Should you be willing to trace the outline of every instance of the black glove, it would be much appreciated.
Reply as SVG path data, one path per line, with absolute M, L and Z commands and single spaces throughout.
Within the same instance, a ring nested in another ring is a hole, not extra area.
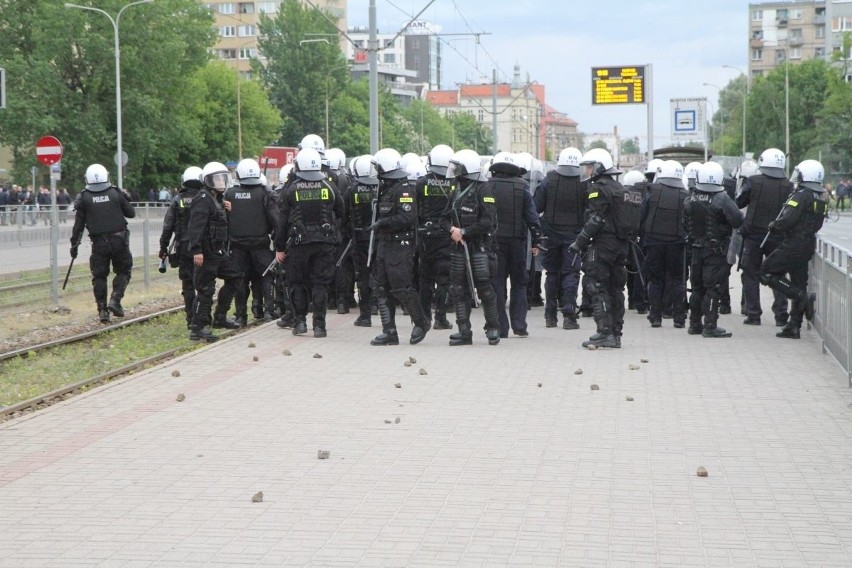
M 72 245 L 70 250 L 70 254 L 72 259 L 76 259 L 78 255 L 78 249 L 79 245 Z
M 370 225 L 367 230 L 370 231 L 378 231 L 382 226 L 382 225 L 381 221 L 376 221 L 376 222 Z
M 576 254 L 581 254 L 582 252 L 582 246 L 580 245 L 578 240 L 573 241 L 570 246 L 569 244 L 569 250 L 570 250 Z
M 168 257 L 168 253 L 167 249 L 163 248 L 162 247 L 159 251 L 158 256 L 160 259 L 165 259 Z
M 775 230 L 775 222 L 773 221 L 774 222 L 770 222 L 768 226 L 768 231 L 772 231 Z

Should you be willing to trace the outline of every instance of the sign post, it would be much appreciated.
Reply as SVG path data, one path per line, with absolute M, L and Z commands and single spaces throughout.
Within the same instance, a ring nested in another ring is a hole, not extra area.
M 707 117 L 706 108 L 707 98 L 677 98 L 670 101 L 672 128 L 671 137 L 675 140 L 683 140 L 687 141 L 700 140 L 704 142 L 705 150 L 705 162 L 707 158 L 707 131 L 706 127 Z
M 58 261 L 59 221 L 56 191 L 56 177 L 53 173 L 55 167 L 58 167 L 63 154 L 63 149 L 59 139 L 48 135 L 40 138 L 36 144 L 36 156 L 38 161 L 45 165 L 50 166 L 51 216 L 51 299 L 54 306 L 59 304 L 59 278 Z M 33 186 L 35 191 L 35 183 Z

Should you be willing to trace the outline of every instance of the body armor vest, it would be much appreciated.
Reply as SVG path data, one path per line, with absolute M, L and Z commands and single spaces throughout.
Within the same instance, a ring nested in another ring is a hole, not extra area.
M 337 242 L 335 231 L 336 221 L 334 211 L 335 192 L 325 180 L 317 181 L 309 181 L 300 179 L 288 187 L 288 198 L 290 202 L 290 216 L 289 220 L 291 236 L 296 236 L 296 244 L 302 243 L 321 242 L 333 243 Z
M 684 201 L 687 196 L 686 191 L 660 184 L 652 184 L 649 189 L 648 213 L 642 228 L 646 237 L 664 241 L 675 241 L 683 238 L 685 234 L 681 220 L 682 216 Z
M 232 203 L 230 214 L 230 235 L 232 240 L 237 243 L 244 240 L 255 240 L 267 238 L 270 231 L 267 221 L 267 217 L 265 209 L 265 188 L 259 186 L 237 186 L 226 191 L 224 198 Z
M 578 176 L 563 176 L 552 170 L 546 175 L 548 182 L 545 209 L 543 213 L 543 219 L 551 229 L 561 232 L 575 232 L 580 230 L 584 223 L 584 216 L 586 204 L 586 191 L 585 184 L 581 183 Z
M 494 176 L 488 182 L 491 186 L 497 212 L 497 228 L 494 236 L 501 238 L 525 238 L 527 231 L 524 216 L 524 195 L 527 191 L 527 185 L 517 178 L 499 177 Z
M 189 190 L 185 188 L 178 194 L 175 206 L 175 221 L 174 226 L 175 242 L 184 243 L 188 243 L 188 226 L 190 215 L 190 208 L 192 201 L 198 190 Z
M 106 191 L 94 192 L 85 189 L 80 195 L 81 204 L 86 214 L 86 227 L 91 237 L 116 233 L 126 230 L 127 225 L 121 205 L 121 200 L 125 199 L 116 187 L 109 187 Z
M 641 215 L 642 192 L 630 187 L 625 187 L 616 181 L 604 178 L 595 183 L 606 185 L 612 196 L 612 222 L 615 235 L 620 239 L 632 238 L 638 235 Z
M 725 222 L 720 219 L 713 201 L 727 194 L 721 193 L 708 193 L 696 190 L 690 199 L 689 212 L 689 226 L 687 227 L 690 239 L 695 246 L 709 246 L 714 243 L 719 247 L 731 237 L 731 227 Z
M 424 226 L 427 222 L 438 223 L 449 199 L 449 197 L 456 187 L 455 180 L 449 179 L 429 173 L 422 181 L 418 183 L 417 193 L 418 215 L 418 219 L 420 226 Z
M 749 177 L 750 185 L 750 198 L 744 223 L 746 231 L 766 233 L 769 223 L 775 220 L 784 204 L 792 191 L 792 186 L 788 180 L 771 178 L 761 175 Z
M 378 185 L 370 185 L 359 183 L 355 183 L 350 186 L 348 197 L 349 221 L 350 227 L 354 230 L 368 228 L 372 222 L 373 201 L 377 198 Z M 369 240 L 369 232 L 365 231 L 357 231 L 353 234 L 360 240 Z
M 215 208 L 215 213 L 208 219 L 207 232 L 205 240 L 212 248 L 217 249 L 225 248 L 229 240 L 229 232 L 227 214 L 221 201 L 214 191 L 205 189 L 200 190 L 207 193 Z
M 416 218 L 413 210 L 415 206 L 415 186 L 408 180 L 403 179 L 393 182 L 392 185 L 388 185 L 379 192 L 378 205 L 377 203 L 378 211 L 377 219 L 392 216 L 398 213 L 399 208 L 406 213 L 410 212 L 412 216 L 411 220 L 412 224 Z M 391 236 L 395 236 L 412 235 L 415 227 L 409 226 L 402 230 L 398 228 L 393 228 L 384 226 L 379 229 L 379 234 L 386 237 Z

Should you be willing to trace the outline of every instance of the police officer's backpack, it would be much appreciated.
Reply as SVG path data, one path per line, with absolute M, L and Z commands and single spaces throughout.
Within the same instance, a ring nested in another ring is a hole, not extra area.
M 643 196 L 641 188 L 635 188 L 631 186 L 626 187 L 616 184 L 619 187 L 613 187 L 613 223 L 617 237 L 621 239 L 633 239 L 639 236 L 640 227 L 641 207 Z

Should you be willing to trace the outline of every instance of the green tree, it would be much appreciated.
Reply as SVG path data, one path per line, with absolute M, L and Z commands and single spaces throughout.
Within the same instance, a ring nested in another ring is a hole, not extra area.
M 621 154 L 636 154 L 640 153 L 639 140 L 637 136 L 632 138 L 628 138 L 622 141 L 621 146 Z
M 259 24 L 258 50 L 266 59 L 265 64 L 256 59 L 253 64 L 269 94 L 272 104 L 281 112 L 283 123 L 278 144 L 289 146 L 295 145 L 308 133 L 325 134 L 326 100 L 331 108 L 339 93 L 344 92 L 349 79 L 347 65 L 336 40 L 337 29 L 318 10 L 305 6 L 298 0 L 284 0 L 274 20 L 262 13 Z M 335 36 L 327 41 L 304 43 L 303 40 L 322 38 L 308 34 L 329 34 Z
M 828 84 L 825 101 L 819 113 L 817 133 L 806 153 L 801 158 L 806 159 L 811 158 L 816 159 L 821 158 L 827 174 L 847 175 L 852 165 L 850 158 L 852 154 L 852 131 L 849 127 L 852 122 L 852 84 L 847 83 L 841 69 L 833 69 L 829 76 Z
M 607 145 L 603 140 L 597 139 L 591 142 L 589 146 L 589 149 L 601 148 L 602 149 L 609 151 L 609 149 Z
M 100 13 L 65 8 L 62 3 L 49 0 L 0 0 L 0 59 L 7 71 L 7 109 L 0 113 L 0 142 L 13 148 L 13 178 L 27 180 L 30 167 L 36 165 L 34 145 L 39 136 L 52 133 L 64 143 L 63 177 L 72 184 L 81 178 L 89 163 L 100 162 L 113 171 L 116 142 L 114 35 L 112 24 Z M 123 150 L 130 156 L 125 177 L 127 187 L 159 184 L 167 180 L 172 184 L 183 166 L 177 158 L 196 145 L 192 127 L 187 127 L 182 99 L 188 78 L 209 59 L 207 50 L 214 42 L 213 20 L 208 10 L 195 0 L 168 0 L 130 8 L 121 17 L 121 69 Z M 119 0 L 102 0 L 97 5 L 114 16 L 125 3 Z

